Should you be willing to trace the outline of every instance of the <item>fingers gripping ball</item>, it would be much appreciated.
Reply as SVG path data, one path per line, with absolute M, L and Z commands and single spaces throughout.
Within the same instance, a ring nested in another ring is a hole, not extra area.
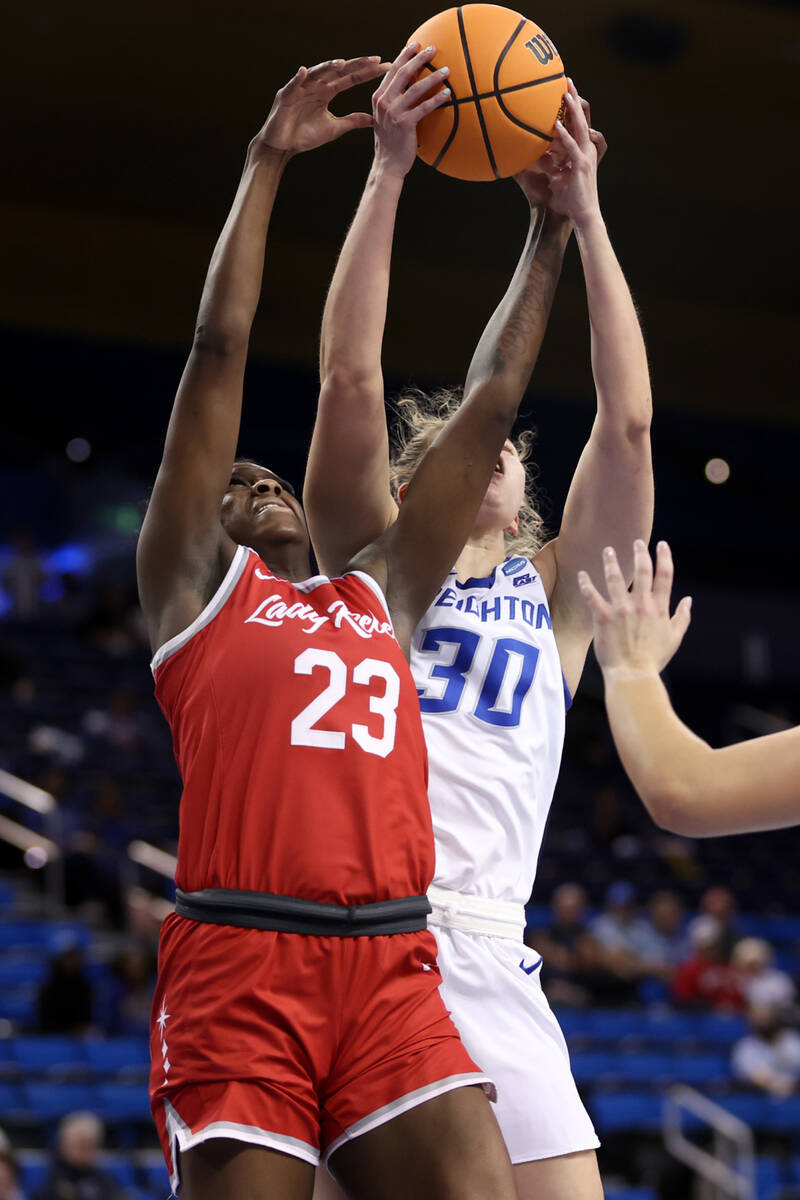
M 436 55 L 425 70 L 449 67 L 450 100 L 422 119 L 418 127 L 419 157 L 443 173 L 462 179 L 478 181 L 510 177 L 531 164 L 550 147 L 556 119 L 564 114 L 564 98 L 567 88 L 563 63 L 552 42 L 536 24 L 510 9 L 490 4 L 470 4 L 440 12 L 418 28 L 408 41 L 437 47 Z

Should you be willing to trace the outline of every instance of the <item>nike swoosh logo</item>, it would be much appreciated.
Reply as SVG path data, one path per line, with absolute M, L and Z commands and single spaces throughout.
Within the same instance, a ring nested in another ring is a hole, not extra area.
M 523 972 L 529 975 L 541 965 L 542 961 L 542 956 L 530 966 L 525 966 L 524 961 L 524 957 L 520 962 L 519 966 L 523 971 Z

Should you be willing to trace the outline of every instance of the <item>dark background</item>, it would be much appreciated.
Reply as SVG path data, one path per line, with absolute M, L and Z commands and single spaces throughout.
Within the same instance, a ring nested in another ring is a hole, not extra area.
M 137 506 L 154 476 L 167 417 L 188 344 L 207 261 L 233 194 L 247 143 L 268 111 L 275 90 L 303 62 L 376 51 L 390 58 L 430 11 L 430 4 L 296 3 L 289 5 L 150 3 L 112 9 L 90 0 L 80 6 L 18 6 L 4 28 L 7 60 L 0 82 L 3 121 L 3 287 L 0 293 L 0 349 L 7 386 L 0 486 L 0 541 L 24 520 L 47 550 L 79 537 L 100 571 L 130 572 Z M 742 676 L 747 630 L 766 640 L 766 678 L 787 683 L 797 678 L 795 552 L 798 439 L 796 282 L 797 242 L 796 90 L 800 49 L 796 4 L 786 2 L 577 0 L 569 5 L 542 0 L 529 12 L 555 41 L 610 142 L 600 179 L 604 213 L 642 316 L 651 362 L 656 413 L 653 434 L 657 487 L 656 534 L 673 542 L 681 587 L 698 597 L 686 658 L 732 679 Z M 426 385 L 462 381 L 476 338 L 511 274 L 526 228 L 525 206 L 513 181 L 466 185 L 417 165 L 408 180 L 398 223 L 384 360 L 389 392 L 410 381 Z M 254 334 L 241 446 L 298 479 L 315 407 L 317 337 L 326 286 L 369 164 L 371 136 L 365 131 L 293 161 L 285 175 L 273 218 L 263 299 Z M 523 408 L 526 423 L 537 425 L 542 499 L 553 529 L 594 411 L 584 293 L 578 255 L 571 246 L 542 358 Z M 732 467 L 729 482 L 715 487 L 704 476 L 704 463 L 718 454 Z M 67 461 L 64 445 L 76 435 L 89 440 L 93 454 L 81 464 Z

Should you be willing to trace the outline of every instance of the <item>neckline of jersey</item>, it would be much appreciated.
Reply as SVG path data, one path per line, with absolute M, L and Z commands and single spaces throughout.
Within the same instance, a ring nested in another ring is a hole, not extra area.
M 454 581 L 456 588 L 465 589 L 476 587 L 481 587 L 488 588 L 492 587 L 495 581 L 497 566 L 495 566 L 489 576 L 478 578 L 472 577 L 462 583 L 456 578 Z

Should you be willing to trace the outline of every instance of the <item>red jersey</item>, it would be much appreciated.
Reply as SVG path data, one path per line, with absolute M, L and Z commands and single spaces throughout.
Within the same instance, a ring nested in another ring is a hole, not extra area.
M 298 584 L 272 576 L 256 552 L 239 546 L 219 590 L 191 626 L 158 649 L 152 663 L 157 698 L 171 728 L 175 754 L 183 782 L 176 882 L 187 893 L 207 888 L 244 889 L 347 905 L 423 894 L 432 879 L 434 860 L 433 837 L 427 794 L 427 759 L 414 680 L 394 635 L 382 592 L 372 577 L 357 571 L 333 580 L 320 575 Z

